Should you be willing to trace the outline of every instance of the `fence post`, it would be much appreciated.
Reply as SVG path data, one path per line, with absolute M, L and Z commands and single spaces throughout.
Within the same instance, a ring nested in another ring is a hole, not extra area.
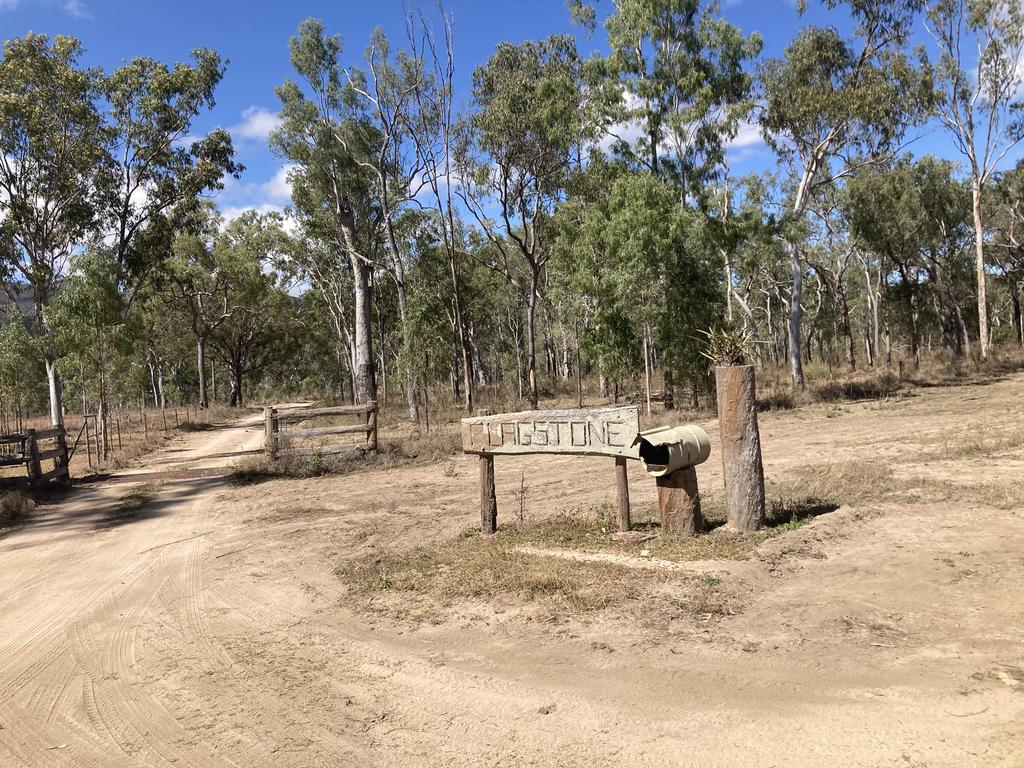
M 376 401 L 370 401 L 369 405 L 371 409 L 367 414 L 368 432 L 368 437 L 371 451 L 376 452 L 378 449 L 378 405 Z
M 269 460 L 273 460 L 277 458 L 277 438 L 276 433 L 278 425 L 275 416 L 275 409 L 271 406 L 264 407 L 265 433 L 265 452 Z
M 55 459 L 55 469 L 57 469 L 58 482 L 62 485 L 66 486 L 70 486 L 71 482 L 70 473 L 70 464 L 67 441 L 66 432 L 63 426 L 59 426 L 56 438 L 56 446 L 60 453 Z
M 95 416 L 93 416 L 95 448 L 97 459 L 97 465 L 103 462 L 105 458 L 101 452 L 100 437 L 100 430 L 99 419 Z
M 115 417 L 116 423 L 116 431 L 119 451 L 123 450 L 121 431 L 120 419 L 119 414 Z
M 89 416 L 86 414 L 83 421 L 85 433 L 85 441 L 87 452 L 87 458 L 88 466 L 92 468 L 92 452 L 91 439 L 89 427 Z
M 492 455 L 481 453 L 479 457 L 480 479 L 480 502 L 481 530 L 483 535 L 490 535 L 496 533 L 497 519 L 497 511 L 494 466 L 494 459 Z M 481 409 L 477 411 L 477 416 L 489 416 L 492 412 L 488 409 Z
M 25 450 L 28 456 L 28 471 L 30 483 L 34 484 L 38 483 L 42 474 L 37 438 L 36 437 L 36 429 L 30 428 L 26 430 L 25 446 Z
M 142 423 L 144 435 L 144 440 L 148 442 L 148 424 L 145 411 L 143 408 L 141 411 Z

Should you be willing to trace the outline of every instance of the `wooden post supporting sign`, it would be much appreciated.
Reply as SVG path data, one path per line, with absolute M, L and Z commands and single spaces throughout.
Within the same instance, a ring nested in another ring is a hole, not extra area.
M 615 470 L 618 500 L 618 531 L 623 532 L 631 530 L 631 515 L 626 457 L 615 457 Z
M 494 466 L 494 459 L 493 455 L 483 453 L 479 455 L 480 489 L 480 506 L 481 530 L 484 535 L 490 535 L 496 533 L 497 523 L 497 509 Z M 490 416 L 492 411 L 485 409 L 480 409 L 476 414 L 481 417 Z

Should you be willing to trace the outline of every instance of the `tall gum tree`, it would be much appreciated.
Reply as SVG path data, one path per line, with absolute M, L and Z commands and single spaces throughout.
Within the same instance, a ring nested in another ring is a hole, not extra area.
M 611 12 L 603 22 L 611 52 L 608 56 L 588 60 L 585 69 L 587 85 L 595 92 L 611 153 L 631 167 L 641 169 L 674 186 L 680 207 L 707 209 L 706 198 L 714 180 L 722 175 L 728 141 L 735 136 L 741 121 L 749 116 L 753 77 L 747 66 L 759 55 L 763 42 L 758 34 L 747 35 L 721 17 L 718 3 L 695 0 L 614 0 Z M 666 408 L 673 408 L 674 370 L 683 362 L 679 345 L 672 345 L 663 356 Z M 590 31 L 596 24 L 596 8 L 576 1 L 569 6 L 577 20 Z M 724 272 L 730 276 L 729 254 L 724 254 Z M 670 303 L 678 297 L 666 296 Z M 665 284 L 670 291 L 679 288 Z
M 584 96 L 580 74 L 580 61 L 572 38 L 555 35 L 544 40 L 519 44 L 501 43 L 486 64 L 477 68 L 473 76 L 473 101 L 475 109 L 469 128 L 469 142 L 462 147 L 460 196 L 491 243 L 496 259 L 488 265 L 522 288 L 526 298 L 526 368 L 530 404 L 536 409 L 539 397 L 536 357 L 537 315 L 543 273 L 551 252 L 545 234 L 545 222 L 564 195 L 567 176 L 573 161 L 573 149 L 585 139 Z
M 423 124 L 418 112 L 424 103 L 417 97 L 427 86 L 431 76 L 421 48 L 395 51 L 381 30 L 376 29 L 364 54 L 365 67 L 346 69 L 347 85 L 355 112 L 351 123 L 360 140 L 345 144 L 354 162 L 371 180 L 371 191 L 378 209 L 385 247 L 383 264 L 394 285 L 402 340 L 399 362 L 404 369 L 407 404 L 410 420 L 419 419 L 415 368 L 411 359 L 413 352 L 407 313 L 407 278 L 410 256 L 396 230 L 396 221 L 426 186 L 426 160 L 420 151 L 414 134 Z M 345 134 L 339 134 L 339 139 L 345 142 Z
M 983 359 L 988 356 L 990 345 L 989 315 L 986 287 L 985 234 L 983 192 L 1008 153 L 1024 140 L 1024 4 L 1019 0 L 940 0 L 929 9 L 928 26 L 938 48 L 937 79 L 941 96 L 937 117 L 951 137 L 958 152 L 965 158 L 971 181 L 980 353 Z
M 219 128 L 200 138 L 192 135 L 194 120 L 215 106 L 214 94 L 225 73 L 226 64 L 217 53 L 208 49 L 195 49 L 191 63 L 169 64 L 146 57 L 134 57 L 104 78 L 102 89 L 108 155 L 101 186 L 103 233 L 110 242 L 121 273 L 119 278 L 130 306 L 146 279 L 167 255 L 176 207 L 187 207 L 204 195 L 223 189 L 225 176 L 238 177 L 244 168 L 236 162 L 230 133 Z
M 36 333 L 41 336 L 48 382 L 51 420 L 54 425 L 63 423 L 62 388 L 56 348 L 46 344 L 46 309 L 57 291 L 70 256 L 90 233 L 96 217 L 96 170 L 102 165 L 104 141 L 101 119 L 95 103 L 101 73 L 80 67 L 81 46 L 73 37 L 31 35 L 6 41 L 0 66 L 0 257 L 4 287 L 14 308 L 24 285 L 31 291 L 32 322 Z
M 356 130 L 343 68 L 340 63 L 341 37 L 326 35 L 322 21 L 307 18 L 289 43 L 291 64 L 302 85 L 290 79 L 276 89 L 281 105 L 282 124 L 271 137 L 272 147 L 292 163 L 293 201 L 336 249 L 348 259 L 354 293 L 353 390 L 355 400 L 361 403 L 376 399 L 376 387 L 371 320 L 372 316 L 371 276 L 373 260 L 365 237 L 361 244 L 357 229 L 357 215 L 362 205 L 365 212 L 370 191 L 353 156 L 367 151 L 365 147 L 355 154 L 352 148 L 363 128 Z
M 443 34 L 439 39 L 423 13 L 410 13 L 407 26 L 410 49 L 423 63 L 425 75 L 415 89 L 417 123 L 411 132 L 423 170 L 426 195 L 433 210 L 430 219 L 434 235 L 444 251 L 448 262 L 447 278 L 451 288 L 451 314 L 461 358 L 463 406 L 467 414 L 473 414 L 474 392 L 474 373 L 482 377 L 483 372 L 474 360 L 472 337 L 467 319 L 464 270 L 462 266 L 465 255 L 465 232 L 457 206 L 454 172 L 458 122 L 454 109 L 454 89 L 455 67 L 454 44 L 451 20 L 442 10 L 439 20 Z
M 932 102 L 932 85 L 927 67 L 916 66 L 904 50 L 910 27 L 922 6 L 921 0 L 823 0 L 829 10 L 844 6 L 853 20 L 853 37 L 845 39 L 836 28 L 808 26 L 800 30 L 781 58 L 768 59 L 759 67 L 762 91 L 760 121 L 767 142 L 790 168 L 795 182 L 790 207 L 786 246 L 791 267 L 788 328 L 790 372 L 794 389 L 803 390 L 804 378 L 801 353 L 802 293 L 805 265 L 800 250 L 800 232 L 804 227 L 808 204 L 818 188 L 835 183 L 892 152 L 910 125 L 922 121 Z

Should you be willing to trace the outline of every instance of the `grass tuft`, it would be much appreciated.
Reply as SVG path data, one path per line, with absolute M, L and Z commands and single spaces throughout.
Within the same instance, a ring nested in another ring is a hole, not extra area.
M 0 527 L 10 525 L 22 521 L 30 516 L 36 505 L 34 500 L 22 490 L 15 490 L 0 494 Z

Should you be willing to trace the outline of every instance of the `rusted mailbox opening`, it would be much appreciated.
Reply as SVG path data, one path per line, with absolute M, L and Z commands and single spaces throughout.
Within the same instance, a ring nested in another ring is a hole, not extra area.
M 661 444 L 653 444 L 644 438 L 640 437 L 638 450 L 639 456 L 645 467 L 652 466 L 658 467 L 663 466 L 667 466 L 669 462 L 669 450 L 667 445 Z

